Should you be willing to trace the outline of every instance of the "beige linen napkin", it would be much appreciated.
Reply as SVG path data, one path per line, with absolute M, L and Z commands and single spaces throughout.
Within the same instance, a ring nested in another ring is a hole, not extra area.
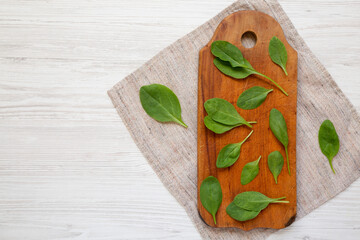
M 121 118 L 131 134 L 135 142 L 165 186 L 184 208 L 204 239 L 263 239 L 276 230 L 268 229 L 256 229 L 246 232 L 239 229 L 212 228 L 206 225 L 201 219 L 197 211 L 197 96 L 198 60 L 199 50 L 207 44 L 221 20 L 232 13 L 241 10 L 255 10 L 263 12 L 272 16 L 281 24 L 288 42 L 298 51 L 298 95 L 297 118 L 297 192 L 298 199 L 297 206 L 297 219 L 301 218 L 345 189 L 360 176 L 360 119 L 355 109 L 323 66 L 306 45 L 276 0 L 241 0 L 231 5 L 206 23 L 169 46 L 137 70 L 115 85 L 108 93 Z M 176 124 L 170 123 L 166 124 L 157 122 L 148 116 L 143 110 L 139 100 L 139 87 L 152 83 L 158 83 L 166 85 L 176 93 L 181 103 L 183 120 L 190 127 L 186 129 Z M 328 162 L 318 147 L 317 132 L 324 119 L 331 119 L 337 129 L 341 143 L 340 151 L 333 161 L 336 175 L 331 172 Z

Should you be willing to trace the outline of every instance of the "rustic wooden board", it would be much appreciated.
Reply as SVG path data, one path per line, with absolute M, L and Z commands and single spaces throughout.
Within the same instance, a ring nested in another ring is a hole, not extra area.
M 219 25 L 210 41 L 200 52 L 199 60 L 198 105 L 198 207 L 200 215 L 207 224 L 214 227 L 236 227 L 245 230 L 261 227 L 279 229 L 288 226 L 295 220 L 296 214 L 296 115 L 297 93 L 297 53 L 287 42 L 280 25 L 271 17 L 263 13 L 255 11 L 241 11 L 232 14 L 225 18 Z M 216 169 L 216 160 L 219 152 L 225 145 L 242 141 L 251 130 L 246 127 L 239 127 L 223 134 L 216 134 L 206 128 L 202 120 L 207 114 L 203 106 L 205 101 L 213 97 L 223 98 L 233 104 L 240 114 L 248 121 L 258 121 L 253 127 L 254 132 L 247 142 L 242 147 L 240 157 L 236 163 L 228 169 Z M 286 90 L 289 96 L 287 97 L 266 79 L 253 75 L 241 80 L 234 79 L 223 74 L 217 69 L 213 63 L 214 58 L 210 50 L 211 43 L 217 40 L 226 40 L 240 48 L 244 56 L 256 70 L 272 78 Z M 271 204 L 254 219 L 244 222 L 240 222 L 233 219 L 226 214 L 226 208 L 236 195 L 245 191 L 258 191 L 270 197 L 279 197 L 286 196 L 290 204 Z M 286 161 L 276 185 L 267 165 L 267 155 L 277 149 L 285 156 L 284 148 L 272 133 L 269 127 L 269 113 L 273 107 L 282 112 L 287 123 L 289 138 L 289 153 L 291 176 L 287 172 Z M 217 225 L 215 226 L 212 217 L 203 207 L 199 198 L 199 190 L 202 180 L 211 175 L 217 177 L 220 182 L 223 193 L 223 200 L 217 214 Z M 274 89 L 263 104 L 255 110 L 242 110 L 235 105 L 240 94 L 245 90 L 254 86 L 260 86 Z M 285 44 L 288 54 L 288 60 L 287 64 L 288 76 L 283 73 L 282 69 L 271 61 L 268 51 L 269 40 L 275 35 Z M 242 186 L 240 182 L 240 177 L 242 169 L 246 163 L 257 159 L 261 155 L 259 175 L 249 184 Z M 245 48 L 241 42 L 241 36 L 248 31 L 254 32 L 258 40 L 253 48 Z

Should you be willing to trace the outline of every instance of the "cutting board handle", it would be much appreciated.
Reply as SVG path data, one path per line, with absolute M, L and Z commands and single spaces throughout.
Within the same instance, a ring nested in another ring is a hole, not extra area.
M 223 40 L 228 41 L 237 46 L 241 49 L 248 48 L 243 45 L 241 40 L 243 35 L 248 32 L 255 34 L 256 41 L 255 45 L 250 48 L 262 47 L 262 44 L 268 44 L 273 36 L 269 35 L 268 32 L 277 32 L 276 36 L 285 44 L 289 46 L 296 55 L 296 52 L 288 43 L 280 25 L 275 19 L 268 15 L 264 13 L 257 11 L 250 11 L 240 11 L 242 15 L 247 15 L 246 21 L 242 21 L 240 24 L 236 22 L 237 18 L 236 15 L 240 12 L 234 13 L 223 19 L 214 32 L 213 36 L 209 42 L 206 46 L 209 47 L 213 41 L 219 40 Z M 266 27 L 271 25 L 271 29 Z M 266 26 L 265 29 L 261 26 Z

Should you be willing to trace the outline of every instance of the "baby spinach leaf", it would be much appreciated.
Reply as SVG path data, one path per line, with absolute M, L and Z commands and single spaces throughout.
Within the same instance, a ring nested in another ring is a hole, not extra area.
M 212 131 L 218 134 L 220 134 L 230 130 L 236 127 L 243 125 L 244 124 L 238 123 L 240 124 L 231 125 L 227 125 L 219 123 L 213 120 L 212 120 L 210 116 L 206 116 L 204 119 L 204 123 L 207 128 Z
M 188 127 L 183 121 L 181 117 L 181 107 L 179 101 L 177 97 L 170 89 L 163 85 L 159 84 L 152 84 L 150 85 L 142 86 L 140 89 L 140 100 L 143 108 L 148 115 L 156 120 L 160 122 L 175 122 L 185 127 Z
M 228 206 L 226 210 L 227 214 L 234 219 L 240 221 L 246 221 L 254 218 L 264 209 L 271 203 L 290 203 L 287 201 L 281 201 L 279 200 L 286 198 L 284 197 L 272 199 L 258 192 L 250 191 L 248 192 L 244 192 L 237 195 L 234 199 Z
M 332 162 L 333 159 L 337 154 L 339 150 L 340 145 L 338 136 L 335 128 L 333 124 L 330 120 L 325 120 L 320 127 L 318 137 L 320 148 L 322 152 L 328 159 L 331 168 L 335 175 L 335 171 L 333 167 Z
M 274 108 L 270 111 L 270 113 L 269 122 L 271 130 L 273 131 L 273 133 L 278 140 L 285 146 L 288 146 L 288 141 L 287 126 L 284 118 L 281 112 L 278 110 Z
M 218 134 L 221 134 L 230 130 L 236 127 L 240 126 L 244 125 L 243 124 L 227 125 L 221 123 L 215 122 L 217 121 L 212 120 L 210 116 L 206 116 L 204 119 L 204 123 L 207 128 L 212 131 Z M 249 121 L 248 123 L 252 124 L 257 123 L 254 121 Z
M 211 51 L 213 55 L 224 61 L 226 61 L 230 63 L 232 67 L 239 67 L 244 66 L 244 59 L 242 54 L 240 50 L 235 46 L 225 41 L 214 41 L 211 46 Z
M 205 109 L 209 116 L 215 121 L 226 125 L 230 125 L 243 124 L 251 128 L 253 127 L 246 121 L 246 120 L 241 117 L 232 104 L 225 100 L 220 98 L 213 98 L 208 100 L 204 103 L 204 105 Z
M 260 209 L 259 211 L 252 211 L 246 210 L 237 206 L 236 206 L 234 202 L 231 202 L 226 209 L 227 214 L 232 218 L 239 221 L 246 221 L 255 218 L 260 213 Z
M 232 67 L 231 64 L 218 58 L 215 58 L 213 61 L 215 66 L 224 74 L 237 79 L 243 79 L 247 77 L 252 74 L 255 74 L 255 71 L 251 69 L 252 67 L 248 61 L 244 59 L 246 62 L 245 64 L 250 65 L 250 66 L 251 68 L 238 67 Z
M 216 224 L 216 218 L 215 216 L 221 204 L 222 200 L 222 192 L 220 184 L 217 178 L 213 177 L 214 176 L 210 176 L 208 177 L 202 181 L 200 188 L 200 200 L 205 209 L 213 216 L 214 223 Z
M 256 86 L 251 88 L 244 91 L 239 97 L 237 101 L 237 106 L 240 108 L 248 110 L 257 108 L 258 107 L 264 102 L 268 94 L 274 90 L 272 89 L 267 89 L 262 87 Z
M 270 170 L 274 177 L 274 178 L 277 185 L 277 179 L 282 170 L 284 162 L 284 161 L 283 157 L 279 151 L 274 151 L 268 155 L 268 166 Z
M 252 162 L 247 163 L 244 167 L 241 174 L 241 184 L 244 185 L 248 184 L 249 183 L 258 175 L 259 171 L 259 162 L 261 158 L 261 155 L 258 159 Z
M 235 205 L 246 210 L 251 211 L 260 211 L 264 209 L 271 203 L 290 203 L 287 201 L 281 201 L 279 200 L 286 198 L 284 197 L 272 199 L 258 192 L 253 191 L 249 191 L 247 192 L 243 192 L 239 194 L 235 197 L 233 203 L 234 201 Z
M 288 75 L 288 74 L 286 70 L 287 57 L 287 52 L 285 47 L 281 40 L 274 36 L 270 41 L 269 46 L 269 53 L 271 60 L 282 68 L 286 75 Z
M 240 154 L 241 146 L 239 143 L 235 143 L 233 144 L 229 144 L 222 148 L 218 155 L 216 164 L 217 168 L 224 168 L 232 166 L 237 160 L 238 159 Z
M 252 74 L 255 74 L 264 77 L 270 81 L 277 87 L 287 96 L 289 96 L 284 89 L 273 80 L 267 76 L 255 70 L 247 60 L 243 57 L 243 62 L 241 65 L 241 58 L 239 52 L 241 53 L 240 49 L 228 42 L 222 40 L 219 44 L 216 41 L 212 43 L 212 47 L 214 44 L 214 51 L 212 50 L 213 55 L 215 56 L 214 63 L 217 68 L 224 74 L 237 79 L 242 79 Z M 221 45 L 221 51 L 218 46 Z M 239 50 L 237 51 L 233 50 L 236 48 Z
M 252 130 L 249 135 L 242 141 L 239 143 L 235 143 L 226 145 L 225 147 L 221 149 L 217 158 L 217 160 L 216 164 L 217 168 L 224 168 L 232 166 L 237 160 L 239 158 L 240 154 L 241 147 L 244 142 L 250 137 L 253 132 Z
M 287 164 L 289 175 L 291 175 L 290 170 L 289 160 L 288 153 L 288 139 L 287 126 L 284 118 L 281 112 L 274 108 L 273 108 L 270 113 L 269 124 L 270 122 L 270 127 L 272 131 L 275 136 L 283 145 L 284 146 L 287 160 Z

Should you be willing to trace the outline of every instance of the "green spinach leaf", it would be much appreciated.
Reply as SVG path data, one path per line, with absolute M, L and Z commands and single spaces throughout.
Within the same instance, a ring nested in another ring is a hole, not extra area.
M 246 210 L 251 211 L 260 211 L 264 209 L 271 203 L 290 203 L 287 201 L 281 201 L 279 200 L 286 198 L 284 197 L 272 199 L 258 192 L 252 191 L 247 191 L 249 192 L 244 192 L 239 194 L 235 197 L 233 203 L 234 201 L 235 205 Z
M 339 138 L 335 128 L 333 124 L 330 120 L 325 120 L 320 127 L 318 137 L 320 148 L 322 152 L 328 159 L 331 168 L 334 173 L 335 173 L 332 163 L 333 158 L 336 156 L 339 150 L 340 146 Z
M 214 98 L 207 100 L 204 104 L 205 110 L 211 118 L 213 120 L 220 123 L 227 125 L 232 125 L 243 124 L 251 128 L 253 127 L 245 120 L 245 119 L 241 117 L 232 104 L 225 100 L 220 98 Z
M 287 126 L 284 118 L 281 112 L 274 108 L 273 108 L 270 113 L 269 124 L 270 122 L 270 127 L 272 131 L 275 136 L 283 145 L 285 149 L 287 164 L 289 175 L 291 175 L 290 170 L 289 160 L 288 153 L 288 144 L 289 140 L 288 139 Z
M 204 123 L 207 128 L 212 131 L 218 134 L 221 134 L 230 130 L 236 127 L 240 126 L 244 125 L 243 124 L 227 125 L 221 123 L 215 122 L 217 121 L 212 120 L 210 116 L 206 116 L 204 119 Z M 256 121 L 249 121 L 248 123 L 252 124 L 256 123 Z
M 281 40 L 274 36 L 270 41 L 269 46 L 269 54 L 272 61 L 281 67 L 286 75 L 288 75 L 286 68 L 287 58 L 288 58 L 286 49 L 284 45 L 281 41 Z
M 211 47 L 211 51 L 213 55 L 224 61 L 226 61 L 230 63 L 232 67 L 239 67 L 244 66 L 244 59 L 242 54 L 240 50 L 235 46 L 225 41 L 216 41 L 212 43 Z
M 284 161 L 283 157 L 279 151 L 274 151 L 268 155 L 268 166 L 270 170 L 274 177 L 276 184 L 278 183 L 278 177 L 282 170 L 284 163 Z
M 143 108 L 148 115 L 156 120 L 160 122 L 175 122 L 185 127 L 188 127 L 183 121 L 181 117 L 181 107 L 179 101 L 177 97 L 170 89 L 163 85 L 159 84 L 152 84 L 150 85 L 142 86 L 140 89 L 140 100 Z
M 227 214 L 232 218 L 239 221 L 246 221 L 254 218 L 257 217 L 260 212 L 261 211 L 249 211 L 244 209 L 237 206 L 236 206 L 234 202 L 231 202 L 226 209 Z
M 241 147 L 244 142 L 250 137 L 253 132 L 252 130 L 249 135 L 242 141 L 239 143 L 235 143 L 226 145 L 225 147 L 221 149 L 217 158 L 217 160 L 216 164 L 217 168 L 224 168 L 232 166 L 237 160 L 239 158 L 240 154 Z
M 228 42 L 222 40 L 220 44 L 218 44 L 218 41 L 214 41 L 211 46 L 216 50 L 212 52 L 215 57 L 214 62 L 215 66 L 224 74 L 237 79 L 242 79 L 252 74 L 255 74 L 264 77 L 270 81 L 277 87 L 287 96 L 289 96 L 284 89 L 278 84 L 273 80 L 267 76 L 255 70 L 247 60 L 243 57 L 243 63 L 240 62 L 241 58 L 239 52 L 241 53 L 240 49 Z M 220 52 L 218 45 L 220 45 L 222 50 Z M 234 48 L 238 48 L 238 51 L 235 51 Z M 228 49 L 225 53 L 224 49 Z
M 214 65 L 224 74 L 237 79 L 243 79 L 247 77 L 252 74 L 255 74 L 255 70 L 254 72 L 251 68 L 237 67 L 233 68 L 230 63 L 229 63 L 218 58 L 215 58 L 213 61 Z M 251 67 L 250 63 L 246 60 L 244 58 L 245 63 Z
M 256 86 L 251 88 L 244 91 L 239 97 L 237 101 L 237 105 L 239 108 L 248 110 L 257 108 L 258 107 L 264 102 L 268 94 L 274 90 L 272 89 L 267 89 L 262 87 Z
M 247 163 L 244 167 L 241 174 L 241 184 L 244 185 L 248 184 L 249 183 L 258 175 L 259 171 L 259 162 L 261 158 L 261 155 L 258 159 L 252 162 Z
M 234 219 L 240 221 L 246 221 L 254 218 L 264 209 L 271 203 L 290 203 L 287 201 L 279 201 L 285 197 L 273 199 L 266 196 L 258 192 L 248 191 L 250 192 L 244 192 L 237 195 L 234 199 L 228 206 L 226 210 L 227 214 Z
M 222 190 L 219 182 L 218 179 L 212 176 L 210 176 L 203 180 L 201 184 L 200 189 L 200 200 L 205 209 L 213 216 L 214 223 L 216 224 L 216 218 L 215 216 L 222 202 Z
M 222 59 L 216 58 L 215 57 L 214 62 L 215 66 L 220 70 L 220 72 L 224 73 L 224 74 L 237 79 L 243 79 L 251 75 L 256 73 L 251 69 L 250 68 L 236 67 L 235 68 L 231 67 L 230 63 L 220 60 Z M 249 65 L 251 64 L 249 62 L 245 60 Z

